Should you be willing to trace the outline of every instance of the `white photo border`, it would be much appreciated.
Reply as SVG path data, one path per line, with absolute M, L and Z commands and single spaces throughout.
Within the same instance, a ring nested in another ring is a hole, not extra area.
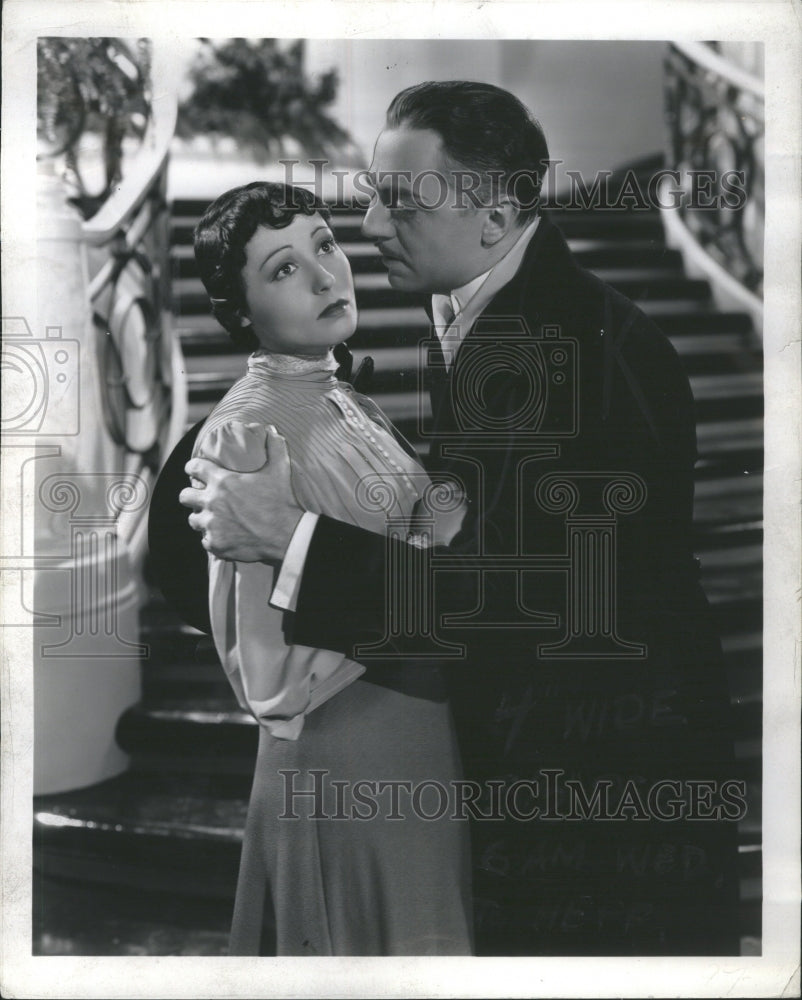
M 765 46 L 766 124 L 765 310 L 764 667 L 764 860 L 763 947 L 761 957 L 687 958 L 301 959 L 34 957 L 31 951 L 31 855 L 32 725 L 31 630 L 7 628 L 2 632 L 2 963 L 0 985 L 4 996 L 25 997 L 522 996 L 790 996 L 799 994 L 799 794 L 800 618 L 800 370 L 802 207 L 799 182 L 802 177 L 802 32 L 793 1 L 720 3 L 715 0 L 618 0 L 556 3 L 528 0 L 467 3 L 460 0 L 170 0 L 6 0 L 3 11 L 2 207 L 4 315 L 35 315 L 36 291 L 30 263 L 35 257 L 34 137 L 37 35 L 160 37 L 485 38 L 762 41 Z M 23 512 L 3 511 L 6 519 Z

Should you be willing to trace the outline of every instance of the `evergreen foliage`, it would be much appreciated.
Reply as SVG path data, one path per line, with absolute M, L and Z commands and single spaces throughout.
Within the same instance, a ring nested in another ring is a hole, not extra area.
M 202 45 L 190 70 L 193 92 L 179 107 L 177 134 L 186 138 L 197 135 L 234 138 L 239 147 L 246 149 L 261 163 L 288 153 L 288 140 L 295 140 L 308 156 L 348 159 L 353 152 L 353 144 L 347 132 L 326 112 L 337 94 L 338 78 L 336 70 L 329 70 L 313 80 L 303 70 L 303 40 L 287 45 L 274 39 L 257 40 L 233 38 L 217 42 L 201 38 Z
M 104 37 L 89 38 L 43 37 L 37 40 L 37 131 L 41 155 L 53 157 L 64 155 L 67 181 L 76 193 L 71 200 L 87 219 L 96 212 L 122 178 L 123 142 L 126 137 L 143 138 L 151 116 L 151 48 L 147 39 L 133 41 Z M 88 191 L 80 164 L 80 139 L 89 132 L 101 136 L 104 166 L 104 184 L 100 191 Z

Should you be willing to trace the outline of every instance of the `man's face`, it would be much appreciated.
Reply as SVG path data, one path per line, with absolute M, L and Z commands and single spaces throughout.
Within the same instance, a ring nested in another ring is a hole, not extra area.
M 455 205 L 455 175 L 446 165 L 440 136 L 432 130 L 401 127 L 384 131 L 378 136 L 370 169 L 376 190 L 362 224 L 363 234 L 378 245 L 392 288 L 412 292 L 447 293 L 487 270 L 486 253 L 482 245 L 482 230 L 486 213 L 472 206 L 467 197 L 462 198 L 465 207 Z

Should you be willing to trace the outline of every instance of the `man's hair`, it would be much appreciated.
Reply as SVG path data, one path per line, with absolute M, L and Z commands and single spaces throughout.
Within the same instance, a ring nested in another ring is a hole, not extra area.
M 229 190 L 214 201 L 205 212 L 194 231 L 194 252 L 200 276 L 210 298 L 214 315 L 226 330 L 237 347 L 253 351 L 260 345 L 251 327 L 242 327 L 242 315 L 246 308 L 245 290 L 241 272 L 246 262 L 246 246 L 260 226 L 275 229 L 285 228 L 300 214 L 308 216 L 318 213 L 327 221 L 330 216 L 328 209 L 310 191 L 278 183 L 258 181 Z
M 493 85 L 467 81 L 424 82 L 406 89 L 395 96 L 387 111 L 386 124 L 388 128 L 408 127 L 433 130 L 440 135 L 450 167 L 474 172 L 480 180 L 477 190 L 485 204 L 490 193 L 507 195 L 521 207 L 519 221 L 524 224 L 537 214 L 542 183 L 548 164 L 548 147 L 542 128 L 526 107 L 511 93 Z

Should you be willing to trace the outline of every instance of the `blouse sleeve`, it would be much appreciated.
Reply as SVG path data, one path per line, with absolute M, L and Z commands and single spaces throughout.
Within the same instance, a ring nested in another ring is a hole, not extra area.
M 213 637 L 220 660 L 241 706 L 248 711 L 277 738 L 295 740 L 300 736 L 306 714 L 333 696 L 364 673 L 364 667 L 336 652 L 287 643 L 284 633 L 284 612 L 267 604 L 279 570 L 263 563 L 237 563 L 209 556 L 209 606 Z M 231 421 L 204 433 L 196 446 L 196 454 L 233 471 L 252 472 L 261 468 L 266 460 L 266 427 L 260 424 Z

